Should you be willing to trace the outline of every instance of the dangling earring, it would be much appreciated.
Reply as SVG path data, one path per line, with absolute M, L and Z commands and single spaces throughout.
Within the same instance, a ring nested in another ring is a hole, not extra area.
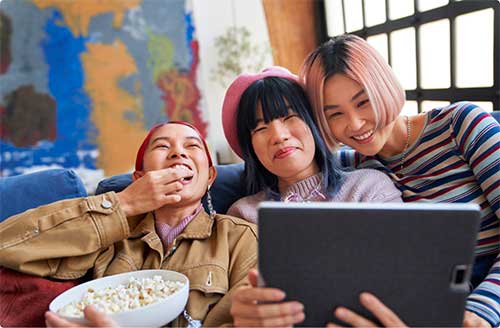
M 207 191 L 207 205 L 209 210 L 209 214 L 212 219 L 215 219 L 216 213 L 216 212 L 213 207 L 212 200 L 210 192 L 210 188 L 211 186 L 209 184 Z

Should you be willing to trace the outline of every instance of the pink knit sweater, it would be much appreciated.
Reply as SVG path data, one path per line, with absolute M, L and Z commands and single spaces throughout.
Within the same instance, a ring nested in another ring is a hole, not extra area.
M 335 195 L 325 201 L 338 202 L 402 202 L 401 193 L 394 185 L 389 177 L 378 171 L 370 169 L 361 169 L 343 173 L 342 185 Z M 229 209 L 227 214 L 245 219 L 254 223 L 257 221 L 257 208 L 259 203 L 266 200 L 266 192 L 262 191 L 256 194 L 242 198 L 235 202 Z M 298 194 L 300 198 L 310 201 L 324 201 L 320 195 L 315 196 L 314 190 L 321 184 L 321 173 L 298 182 L 291 186 L 281 193 L 281 200 L 290 199 L 289 194 Z

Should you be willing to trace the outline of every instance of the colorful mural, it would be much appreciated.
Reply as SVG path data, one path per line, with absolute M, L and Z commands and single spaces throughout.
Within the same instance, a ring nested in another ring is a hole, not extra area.
M 189 0 L 73 0 L 5 0 L 0 3 L 0 176 L 11 176 L 45 168 L 62 167 L 75 169 L 85 181 L 89 189 L 95 188 L 95 183 L 103 177 L 130 171 L 133 166 L 134 154 L 146 132 L 151 126 L 166 119 L 191 121 L 206 135 L 207 125 L 199 108 L 200 92 L 196 83 L 199 60 L 198 48 Z

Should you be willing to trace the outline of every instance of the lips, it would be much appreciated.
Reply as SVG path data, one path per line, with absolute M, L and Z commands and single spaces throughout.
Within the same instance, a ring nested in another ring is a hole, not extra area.
M 274 158 L 278 159 L 282 159 L 289 156 L 294 153 L 297 149 L 296 147 L 285 147 L 280 149 L 274 154 Z
M 371 129 L 370 130 L 362 134 L 351 136 L 352 139 L 359 143 L 367 143 L 371 141 L 373 137 L 374 131 L 375 130 Z
M 189 165 L 185 163 L 175 163 L 168 167 L 169 168 L 177 170 L 181 170 L 186 171 L 190 173 L 190 175 L 180 179 L 179 182 L 184 185 L 190 183 L 194 175 L 194 173 L 190 165 Z

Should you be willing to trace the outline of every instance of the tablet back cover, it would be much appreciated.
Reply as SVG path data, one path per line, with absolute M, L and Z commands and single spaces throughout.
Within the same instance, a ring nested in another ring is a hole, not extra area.
M 479 220 L 479 211 L 464 210 L 460 205 L 455 210 L 445 205 L 444 209 L 431 205 L 432 209 L 415 207 L 404 208 L 404 204 L 395 205 L 393 209 L 383 209 L 387 204 L 380 207 L 360 204 L 339 205 L 324 203 L 293 204 L 264 203 L 259 210 L 259 268 L 263 281 L 267 286 L 280 288 L 287 292 L 287 300 L 298 300 L 305 305 L 306 318 L 301 326 L 323 326 L 330 321 L 343 324 L 333 319 L 333 310 L 340 304 L 374 320 L 360 305 L 357 296 L 365 290 L 373 293 L 392 309 L 410 326 L 461 326 L 465 301 L 469 291 L 468 283 Z M 344 208 L 328 208 L 337 206 Z

